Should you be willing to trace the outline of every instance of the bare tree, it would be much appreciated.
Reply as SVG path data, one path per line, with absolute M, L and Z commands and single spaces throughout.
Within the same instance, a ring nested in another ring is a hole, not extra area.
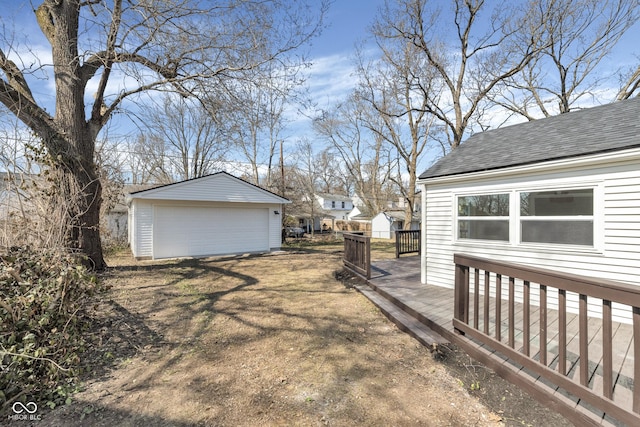
M 291 169 L 288 174 L 288 178 L 292 185 L 290 197 L 293 203 L 288 211 L 298 216 L 309 219 L 311 228 L 310 232 L 313 237 L 315 230 L 315 219 L 321 212 L 321 208 L 317 203 L 315 197 L 319 183 L 320 169 L 316 160 L 316 155 L 313 150 L 313 146 L 310 141 L 304 139 L 297 142 L 295 154 L 295 161 L 296 167 Z
M 344 169 L 348 174 L 353 183 L 355 192 L 363 201 L 367 210 L 373 215 L 381 211 L 384 207 L 388 198 L 384 190 L 390 176 L 392 165 L 392 159 L 384 144 L 382 136 L 369 133 L 370 122 L 376 119 L 376 115 L 369 110 L 360 93 L 354 92 L 343 102 L 338 104 L 330 110 L 324 111 L 322 115 L 314 120 L 314 128 L 317 133 L 328 142 L 344 165 Z
M 535 28 L 532 32 L 529 19 L 511 2 L 486 2 L 482 0 L 454 0 L 453 11 L 447 11 L 425 0 L 396 0 L 387 3 L 372 27 L 372 32 L 378 40 L 405 39 L 417 48 L 417 53 L 434 70 L 444 87 L 444 93 L 425 91 L 423 95 L 427 112 L 434 115 L 444 124 L 447 137 L 446 144 L 453 150 L 459 145 L 467 133 L 470 122 L 489 94 L 498 84 L 520 72 L 531 60 L 540 48 L 539 31 Z M 524 41 L 516 36 L 523 33 L 530 36 Z
M 628 99 L 634 96 L 639 96 L 636 92 L 640 91 L 640 64 L 635 70 L 631 70 L 621 77 L 622 82 L 621 86 L 616 98 L 618 100 Z
M 266 166 L 266 186 L 273 186 L 273 169 L 280 142 L 285 138 L 283 131 L 287 122 L 286 109 L 301 100 L 303 96 L 302 86 L 305 80 L 302 75 L 302 70 L 307 64 L 292 64 L 280 62 L 279 64 L 268 63 L 249 72 L 246 79 L 233 82 L 227 89 L 227 121 L 229 125 L 231 138 L 241 157 L 249 163 L 252 173 L 252 180 L 257 186 L 261 184 L 260 166 Z
M 351 194 L 350 190 L 351 182 L 348 178 L 348 172 L 345 177 L 345 171 L 340 167 L 341 163 L 335 154 L 331 147 L 326 147 L 314 155 L 314 162 L 316 166 L 318 182 L 316 191 L 323 193 L 334 194 L 343 194 L 347 195 Z
M 360 54 L 357 71 L 360 79 L 358 89 L 361 97 L 376 114 L 376 119 L 366 121 L 367 128 L 379 139 L 389 146 L 397 158 L 395 165 L 396 173 L 389 175 L 405 201 L 405 228 L 410 229 L 415 203 L 419 161 L 424 151 L 434 140 L 434 135 L 439 131 L 434 124 L 436 116 L 429 112 L 429 100 L 439 98 L 442 91 L 439 80 L 432 67 L 421 57 L 415 45 L 403 39 L 388 39 L 384 38 L 377 41 L 381 54 L 378 59 L 366 64 Z
M 73 0 L 45 0 L 36 8 L 35 17 L 51 47 L 55 98 L 55 114 L 48 113 L 45 102 L 37 99 L 31 87 L 35 84 L 29 62 L 11 59 L 27 55 L 29 48 L 11 44 L 15 34 L 2 34 L 0 53 L 0 102 L 38 135 L 46 149 L 59 190 L 70 203 L 66 214 L 73 220 L 67 234 L 67 244 L 86 254 L 96 269 L 105 268 L 99 231 L 99 219 L 102 191 L 94 157 L 96 137 L 116 110 L 127 107 L 127 100 L 152 90 L 176 91 L 185 96 L 199 95 L 206 87 L 279 58 L 283 58 L 306 43 L 319 31 L 326 4 L 322 3 L 317 14 L 312 14 L 307 4 L 276 0 L 256 2 L 248 0 L 201 2 L 186 0 L 127 2 L 120 0 L 101 2 Z M 89 102 L 84 98 L 90 81 L 98 82 L 93 99 Z M 122 85 L 115 84 L 120 77 Z
M 157 108 L 149 108 L 142 115 L 147 132 L 145 137 L 157 143 L 146 144 L 146 160 L 145 164 L 149 166 L 147 174 L 156 177 L 160 182 L 192 179 L 206 175 L 220 168 L 222 162 L 228 146 L 223 126 L 218 121 L 217 111 L 212 110 L 214 103 L 203 104 L 197 101 L 169 95 L 165 95 Z M 134 154 L 141 157 L 141 151 Z
M 636 0 L 536 0 L 531 3 L 528 13 L 529 18 L 539 25 L 544 46 L 524 68 L 522 72 L 506 80 L 501 96 L 493 98 L 496 102 L 510 110 L 531 120 L 541 114 L 546 117 L 571 111 L 578 102 L 587 96 L 597 96 L 596 92 L 613 74 L 603 62 L 624 33 L 638 21 L 640 3 Z M 621 89 L 618 99 L 623 98 L 634 85 L 634 80 L 632 75 L 627 85 Z M 527 41 L 521 36 L 522 43 Z M 637 88 L 637 76 L 635 82 Z
M 154 179 L 150 173 L 157 170 L 155 160 L 151 157 L 156 152 L 149 146 L 148 139 L 144 133 L 139 133 L 132 136 L 126 136 L 118 144 L 118 149 L 123 157 L 122 168 L 124 179 L 127 182 L 136 185 L 154 182 Z

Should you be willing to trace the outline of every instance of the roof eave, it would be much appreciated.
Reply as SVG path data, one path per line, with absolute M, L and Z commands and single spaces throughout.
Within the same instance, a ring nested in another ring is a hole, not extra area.
M 422 185 L 427 185 L 433 183 L 452 183 L 460 181 L 472 181 L 490 177 L 497 177 L 513 175 L 520 175 L 524 173 L 549 172 L 556 170 L 565 170 L 569 168 L 578 168 L 609 163 L 615 163 L 636 161 L 640 160 L 640 147 L 635 147 L 630 149 L 601 152 L 582 156 L 570 156 L 546 161 L 526 163 L 504 167 L 480 170 L 423 178 L 418 178 L 417 184 Z

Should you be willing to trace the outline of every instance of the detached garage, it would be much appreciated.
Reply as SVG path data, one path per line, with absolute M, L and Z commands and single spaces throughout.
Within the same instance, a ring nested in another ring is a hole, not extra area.
M 279 249 L 281 244 L 282 206 L 291 202 L 277 195 L 224 172 L 132 193 L 127 198 L 129 243 L 135 259 L 189 257 L 271 251 Z

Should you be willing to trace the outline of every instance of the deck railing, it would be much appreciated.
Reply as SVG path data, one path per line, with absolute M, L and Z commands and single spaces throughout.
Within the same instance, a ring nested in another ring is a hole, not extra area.
M 343 235 L 344 241 L 344 249 L 343 262 L 346 268 L 369 279 L 371 276 L 371 260 L 370 251 L 371 253 L 370 237 L 350 233 L 346 233 Z
M 420 253 L 421 235 L 420 230 L 397 230 L 395 233 L 396 255 L 396 258 L 399 258 L 401 254 L 414 253 Z
M 570 393 L 610 416 L 628 425 L 640 425 L 640 388 L 634 386 L 640 379 L 640 287 L 616 282 L 535 268 L 459 254 L 454 254 L 455 269 L 454 329 L 496 350 L 537 375 Z M 631 319 L 628 324 L 613 321 L 612 305 L 618 310 L 626 311 Z

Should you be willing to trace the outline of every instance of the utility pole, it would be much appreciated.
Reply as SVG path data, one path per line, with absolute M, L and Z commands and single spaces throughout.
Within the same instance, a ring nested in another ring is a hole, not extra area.
M 283 139 L 280 139 L 280 160 L 281 182 L 281 196 L 285 199 L 285 181 L 284 174 L 283 151 Z M 283 229 L 282 238 L 284 244 L 286 233 L 285 235 L 284 230 L 286 219 L 286 206 L 283 202 L 282 207 L 282 225 Z

